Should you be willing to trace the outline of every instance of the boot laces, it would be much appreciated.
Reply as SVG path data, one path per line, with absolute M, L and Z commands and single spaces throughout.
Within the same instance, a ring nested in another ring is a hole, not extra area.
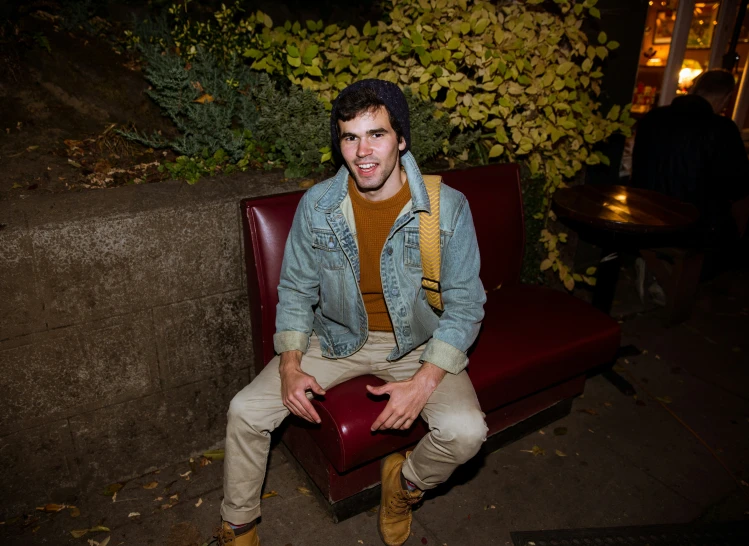
M 418 503 L 422 496 L 412 496 L 405 494 L 401 491 L 399 491 L 391 498 L 388 504 L 388 511 L 390 515 L 398 515 L 406 513 L 410 508 L 411 505 Z
M 221 526 L 216 529 L 216 530 L 212 538 L 212 540 L 207 543 L 206 546 L 228 546 L 233 544 L 235 537 L 233 532 L 230 532 Z

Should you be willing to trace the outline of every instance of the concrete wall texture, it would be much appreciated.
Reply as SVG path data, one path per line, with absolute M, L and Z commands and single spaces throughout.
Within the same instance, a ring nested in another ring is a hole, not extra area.
M 252 350 L 238 202 L 244 198 L 298 189 L 275 174 L 252 173 L 201 181 L 193 187 L 177 181 L 72 194 L 40 195 L 0 203 L 0 489 L 3 493 L 0 519 L 15 515 L 31 506 L 74 498 L 78 491 L 128 479 L 222 444 L 226 411 L 231 397 L 251 379 Z

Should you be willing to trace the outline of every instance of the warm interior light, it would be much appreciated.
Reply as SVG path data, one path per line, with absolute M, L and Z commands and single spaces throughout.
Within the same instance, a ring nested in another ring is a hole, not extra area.
M 678 81 L 679 85 L 683 86 L 690 82 L 702 73 L 701 69 L 682 68 L 679 73 Z
M 653 57 L 649 59 L 648 59 L 646 64 L 650 66 L 661 66 L 663 62 L 661 58 L 657 57 Z
M 622 203 L 626 203 L 627 202 L 627 198 L 626 194 L 621 194 L 614 196 L 615 197 L 613 198 Z

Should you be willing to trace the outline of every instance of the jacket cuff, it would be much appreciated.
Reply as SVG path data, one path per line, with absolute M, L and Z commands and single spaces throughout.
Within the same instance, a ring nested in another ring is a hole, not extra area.
M 420 357 L 420 362 L 429 362 L 439 367 L 452 374 L 458 374 L 467 366 L 468 359 L 465 353 L 459 349 L 445 342 L 435 338 L 431 338 L 428 342 Z
M 287 351 L 298 350 L 305 354 L 308 349 L 310 336 L 304 332 L 294 331 L 282 331 L 274 334 L 273 339 L 275 353 L 280 354 Z

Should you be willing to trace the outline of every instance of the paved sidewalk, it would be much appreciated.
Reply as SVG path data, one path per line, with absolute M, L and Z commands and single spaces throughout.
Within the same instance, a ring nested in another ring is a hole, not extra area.
M 458 546 L 510 545 L 510 531 L 749 519 L 749 487 L 739 485 L 687 428 L 691 427 L 712 449 L 738 480 L 749 480 L 749 270 L 732 272 L 701 286 L 694 317 L 685 324 L 665 329 L 659 321 L 658 311 L 639 304 L 626 274 L 622 280 L 613 314 L 623 314 L 624 340 L 644 349 L 643 354 L 619 363 L 637 383 L 637 398 L 625 397 L 600 376 L 589 379 L 584 395 L 574 401 L 571 415 L 496 452 L 473 461 L 450 482 L 429 495 L 415 514 L 410 545 L 423 544 Z M 109 539 L 108 546 L 133 545 L 202 546 L 217 525 L 221 495 L 221 461 L 201 467 L 185 461 L 127 483 L 113 499 L 98 492 L 70 501 L 80 509 L 80 517 L 72 518 L 69 509 L 52 515 L 28 509 L 32 515 L 24 528 L 21 520 L 0 525 L 0 544 L 11 546 L 93 544 Z M 263 546 L 379 545 L 375 512 L 367 512 L 335 525 L 309 491 L 312 487 L 278 448 L 273 449 L 265 491 L 278 493 L 266 499 L 260 533 Z M 69 532 L 104 525 L 110 532 L 92 532 L 74 539 Z M 682 424 L 645 390 L 684 420 Z M 157 481 L 152 490 L 142 487 Z

